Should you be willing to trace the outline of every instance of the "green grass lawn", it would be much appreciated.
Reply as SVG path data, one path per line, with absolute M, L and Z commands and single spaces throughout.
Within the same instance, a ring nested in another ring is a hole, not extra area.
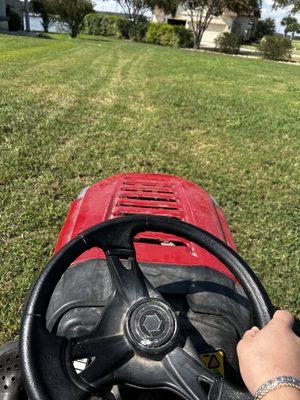
M 0 35 L 0 243 L 0 342 L 17 335 L 23 300 L 31 282 L 43 268 L 49 258 L 70 203 L 83 187 L 112 174 L 135 171 L 160 172 L 179 175 L 195 182 L 215 196 L 224 209 L 240 253 L 249 263 L 262 280 L 275 304 L 300 314 L 300 278 L 298 229 L 299 225 L 300 66 L 199 52 L 195 52 L 107 39 L 83 37 L 73 41 L 67 36 L 52 35 L 53 40 Z

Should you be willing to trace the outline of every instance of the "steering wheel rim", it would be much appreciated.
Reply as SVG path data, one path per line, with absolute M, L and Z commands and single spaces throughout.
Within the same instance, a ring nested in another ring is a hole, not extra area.
M 235 388 L 227 382 L 214 377 L 196 358 L 189 340 L 183 343 L 178 331 L 178 326 L 175 313 L 144 276 L 136 261 L 133 240 L 134 236 L 143 231 L 152 231 L 173 234 L 195 243 L 204 248 L 219 259 L 233 274 L 238 280 L 252 304 L 257 326 L 261 329 L 273 316 L 274 308 L 262 284 L 244 260 L 223 242 L 204 230 L 177 219 L 147 215 L 135 215 L 110 220 L 95 226 L 82 233 L 72 240 L 51 259 L 43 272 L 31 288 L 24 310 L 21 325 L 20 350 L 25 386 L 31 400 L 53 400 L 57 398 L 84 400 L 107 385 L 115 383 L 127 383 L 140 387 L 148 387 L 167 388 L 189 400 L 220 399 L 230 399 L 234 393 L 236 399 L 248 399 L 249 395 Z M 72 262 L 91 247 L 99 247 L 105 252 L 114 288 L 112 299 L 106 307 L 95 331 L 85 337 L 69 341 L 64 338 L 53 335 L 46 328 L 46 312 L 53 292 L 62 275 Z M 153 332 L 147 336 L 147 331 L 144 324 L 149 315 L 156 315 L 165 327 L 152 340 Z M 93 355 L 94 358 L 89 368 L 78 377 L 75 372 L 71 360 Z M 201 385 L 201 381 L 211 386 L 208 398 Z M 140 359 L 150 361 L 139 363 Z

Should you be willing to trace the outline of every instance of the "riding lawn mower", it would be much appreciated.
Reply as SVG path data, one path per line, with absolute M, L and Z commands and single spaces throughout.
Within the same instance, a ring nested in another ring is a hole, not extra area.
M 245 400 L 253 398 L 245 388 L 239 372 L 236 347 L 244 332 L 254 325 L 262 328 L 272 317 L 274 308 L 262 284 L 246 262 L 238 255 L 224 214 L 214 198 L 197 185 L 175 176 L 156 174 L 120 174 L 100 181 L 83 190 L 71 206 L 58 238 L 54 256 L 32 286 L 26 298 L 20 329 L 19 341 L 10 342 L 0 348 L 0 400 L 30 399 L 35 400 L 133 399 L 138 400 L 182 399 L 191 400 Z

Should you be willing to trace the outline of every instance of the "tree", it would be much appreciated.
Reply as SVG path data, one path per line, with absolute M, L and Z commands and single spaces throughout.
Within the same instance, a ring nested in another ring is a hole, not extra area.
M 285 37 L 290 31 L 292 35 L 292 39 L 294 38 L 295 34 L 300 32 L 300 25 L 295 17 L 287 16 L 282 19 L 281 24 L 283 26 L 285 26 L 284 33 Z
M 148 24 L 147 18 L 144 15 L 146 12 L 156 5 L 155 0 L 114 0 L 122 9 L 126 19 L 120 19 L 118 23 L 119 29 L 122 33 L 121 35 L 125 38 L 134 39 L 132 40 L 140 41 L 145 35 L 147 30 Z
M 177 8 L 181 1 L 179 0 L 148 0 L 148 3 L 152 10 L 155 7 L 157 7 L 161 9 L 167 14 L 175 15 L 177 10 Z
M 55 0 L 55 13 L 60 21 L 66 24 L 70 30 L 70 34 L 72 38 L 76 37 L 80 32 L 83 26 L 84 18 L 86 15 L 94 11 L 93 6 L 92 0 Z
M 133 24 L 135 24 L 139 22 L 142 16 L 144 16 L 145 12 L 154 8 L 157 7 L 163 10 L 166 14 L 170 14 L 174 15 L 176 13 L 177 7 L 181 2 L 181 0 L 115 0 L 116 3 L 121 7 L 126 18 Z
M 135 25 L 139 22 L 141 18 L 150 7 L 149 1 L 145 0 L 115 0 L 117 4 L 121 7 L 125 16 L 128 20 L 130 24 Z
M 182 1 L 181 5 L 186 12 L 189 16 L 191 21 L 191 27 L 194 34 L 194 48 L 199 49 L 203 35 L 205 31 L 208 27 L 213 17 L 220 16 L 224 10 L 228 10 L 237 13 L 252 14 L 257 11 L 259 7 L 256 0 L 191 0 L 187 1 Z
M 274 36 L 276 32 L 276 29 L 275 20 L 271 18 L 267 18 L 264 20 L 259 20 L 256 27 L 255 32 L 252 38 L 252 40 L 256 41 L 260 41 L 264 36 Z
M 291 13 L 294 14 L 295 14 L 300 11 L 300 0 L 274 0 L 274 5 L 272 6 L 276 9 L 280 8 L 291 7 Z
M 53 0 L 31 0 L 30 3 L 30 11 L 40 16 L 42 20 L 42 26 L 45 32 L 48 32 L 50 27 L 54 22 L 55 20 L 55 16 L 53 15 L 54 9 L 54 7 Z

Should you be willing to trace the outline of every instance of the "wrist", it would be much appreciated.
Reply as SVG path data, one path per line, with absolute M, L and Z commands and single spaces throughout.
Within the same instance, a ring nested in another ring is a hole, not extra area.
M 273 378 L 268 380 L 260 386 L 256 391 L 254 396 L 255 400 L 259 400 L 268 398 L 269 399 L 275 400 L 279 399 L 300 400 L 300 380 L 292 376 L 278 376 L 280 377 Z M 292 393 L 290 395 L 286 396 L 286 392 Z
M 278 387 L 264 396 L 262 400 L 300 400 L 300 390 L 296 388 L 290 387 Z

